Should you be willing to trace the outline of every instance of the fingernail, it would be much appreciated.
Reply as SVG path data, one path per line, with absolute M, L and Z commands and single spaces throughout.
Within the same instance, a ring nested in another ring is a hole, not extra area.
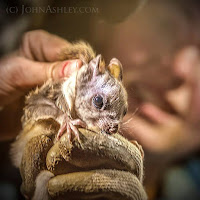
M 61 71 L 62 77 L 69 77 L 71 74 L 79 69 L 80 69 L 81 65 L 81 61 L 79 60 L 74 60 L 72 61 L 65 61 L 63 64 L 62 70 Z

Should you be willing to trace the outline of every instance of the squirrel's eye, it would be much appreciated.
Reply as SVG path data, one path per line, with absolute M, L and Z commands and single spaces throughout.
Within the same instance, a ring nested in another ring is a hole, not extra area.
M 96 108 L 101 109 L 103 106 L 103 97 L 99 95 L 97 95 L 93 97 L 93 103 Z

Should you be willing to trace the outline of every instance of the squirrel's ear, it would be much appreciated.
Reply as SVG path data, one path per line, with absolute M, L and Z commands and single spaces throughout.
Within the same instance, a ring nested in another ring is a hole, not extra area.
M 103 60 L 101 55 L 100 54 L 92 60 L 90 61 L 89 65 L 93 71 L 93 75 L 95 76 L 101 73 L 104 73 L 105 71 L 105 65 L 104 60 Z
M 122 71 L 122 65 L 120 61 L 118 59 L 114 58 L 110 61 L 110 62 L 108 66 L 108 70 L 112 76 L 119 80 L 120 81 L 122 81 L 122 77 L 123 79 L 122 74 L 123 74 Z

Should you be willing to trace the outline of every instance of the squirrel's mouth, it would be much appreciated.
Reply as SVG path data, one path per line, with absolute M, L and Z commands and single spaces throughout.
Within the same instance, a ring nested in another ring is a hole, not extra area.
M 111 128 L 107 130 L 101 130 L 101 133 L 104 134 L 108 134 L 109 135 L 117 133 L 118 129 L 112 128 Z
M 101 131 L 102 134 L 106 134 L 110 135 L 112 134 L 108 131 L 102 130 Z

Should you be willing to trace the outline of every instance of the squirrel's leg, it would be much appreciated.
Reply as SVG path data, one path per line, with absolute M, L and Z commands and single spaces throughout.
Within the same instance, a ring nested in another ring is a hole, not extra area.
M 86 128 L 86 125 L 82 120 L 78 119 L 73 119 L 75 120 L 68 118 L 70 117 L 66 114 L 64 117 L 64 119 L 58 132 L 57 136 L 57 140 L 59 140 L 61 136 L 65 133 L 67 134 L 70 141 L 71 141 L 72 137 L 72 133 L 74 134 L 75 138 L 77 138 L 79 141 L 79 132 L 77 128 L 77 126 L 84 128 Z

